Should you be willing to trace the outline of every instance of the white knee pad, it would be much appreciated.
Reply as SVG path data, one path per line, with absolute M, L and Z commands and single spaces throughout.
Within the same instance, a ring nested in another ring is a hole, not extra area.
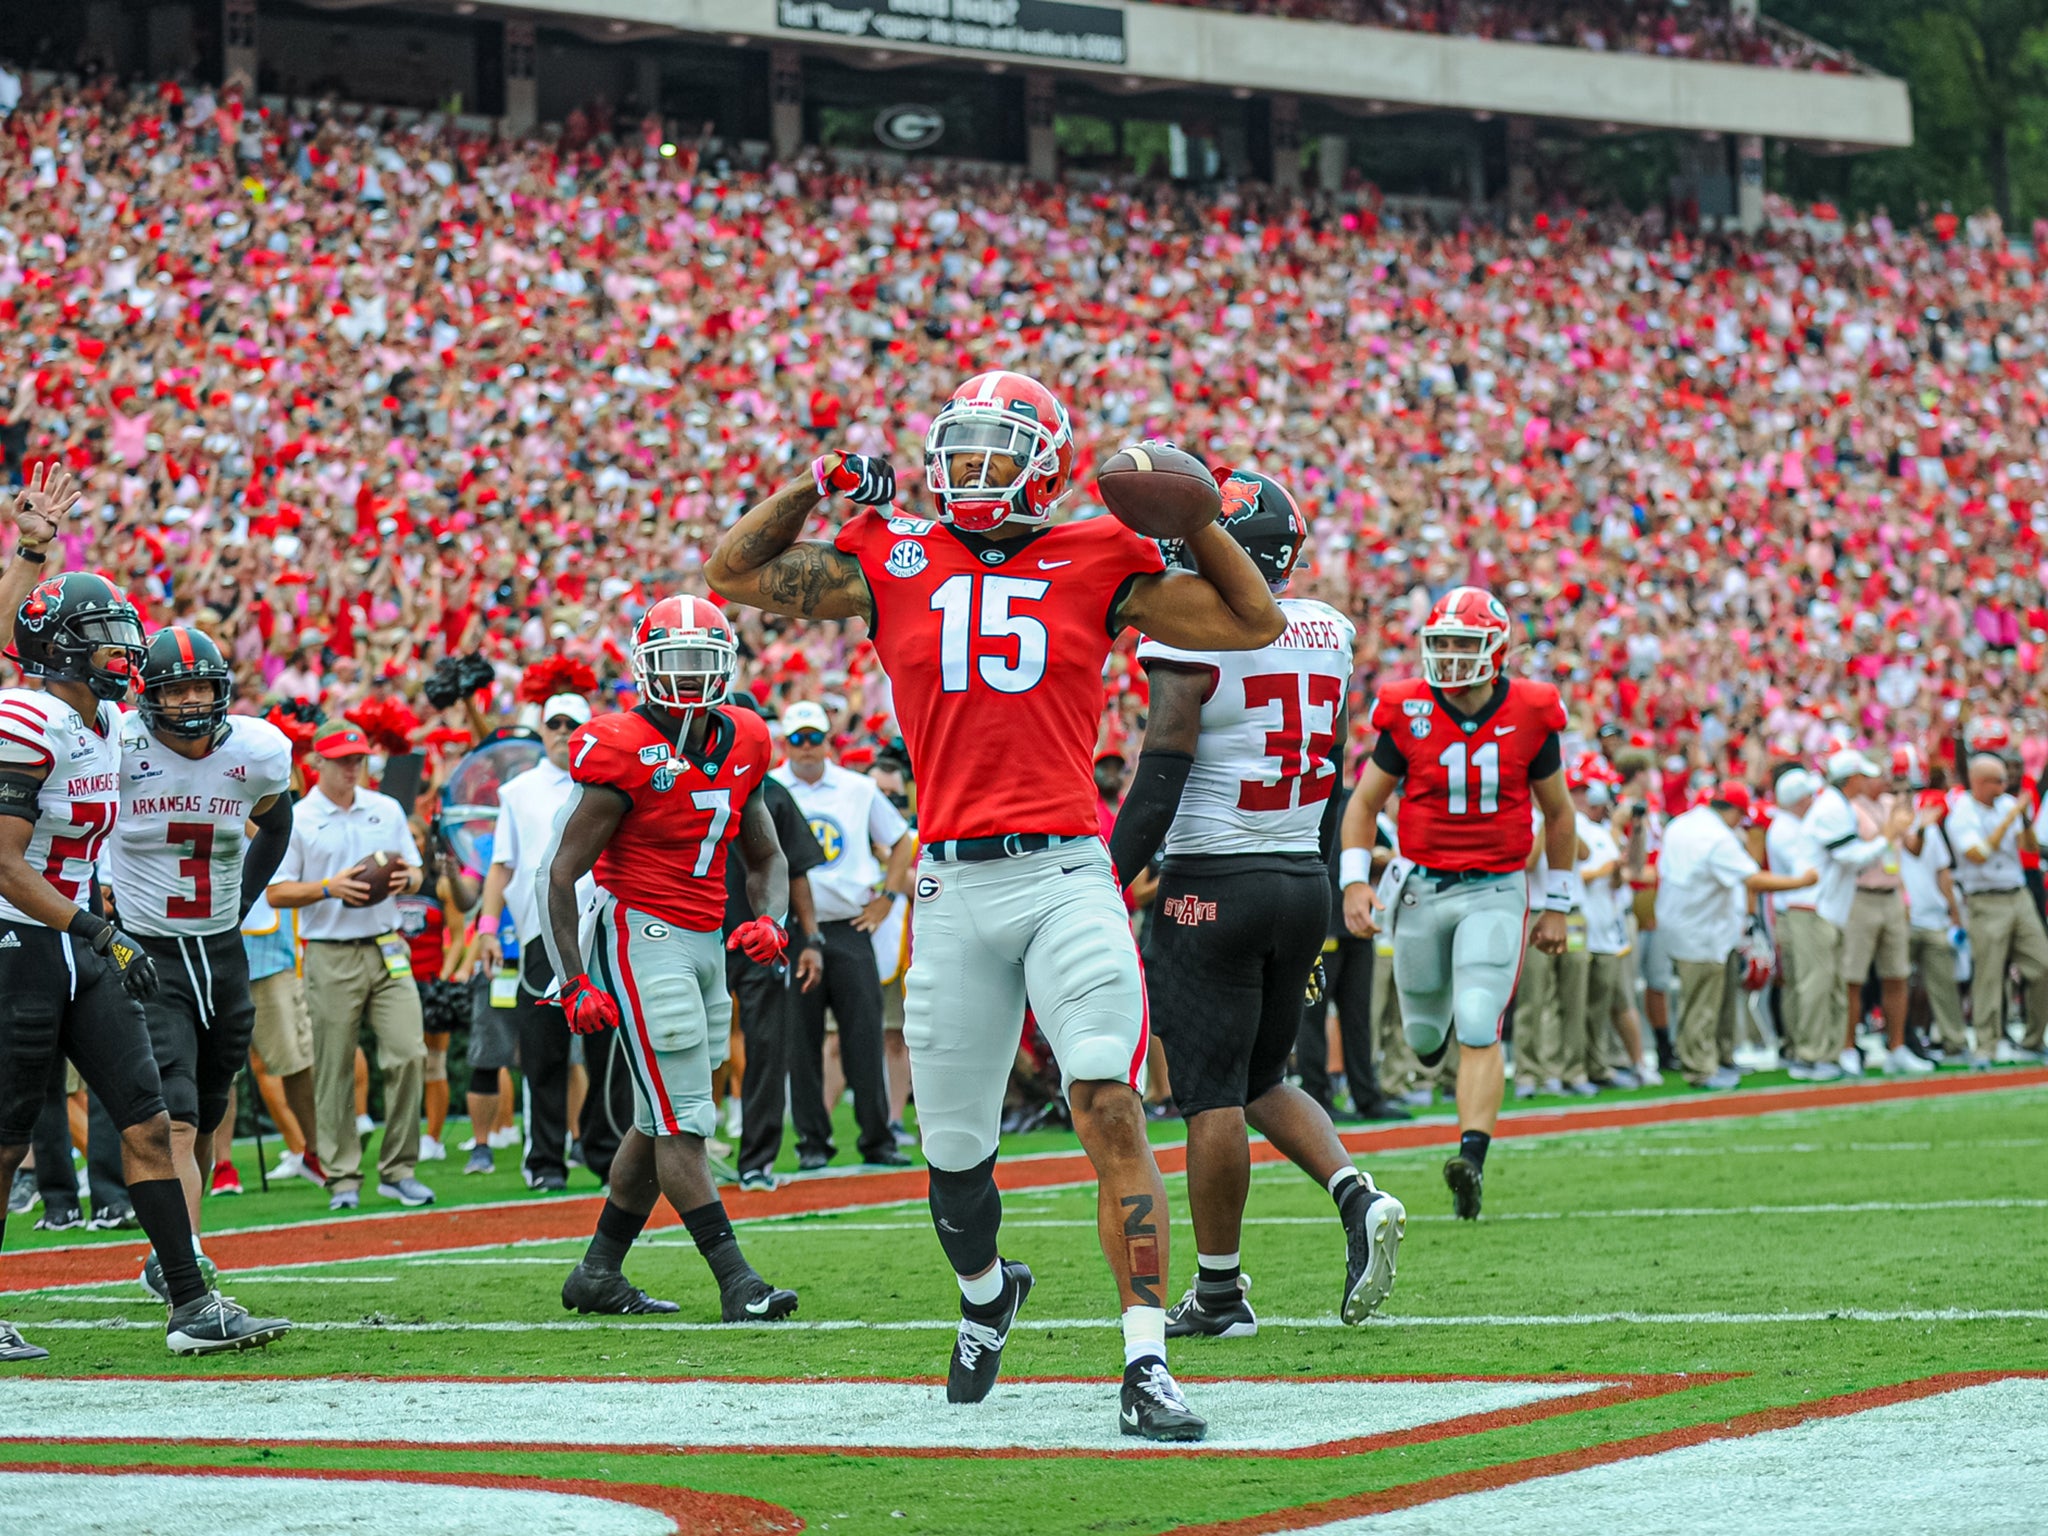
M 998 1137 L 981 1134 L 969 1128 L 936 1126 L 921 1122 L 921 1150 L 931 1167 L 951 1172 L 962 1172 L 977 1166 L 997 1150 Z

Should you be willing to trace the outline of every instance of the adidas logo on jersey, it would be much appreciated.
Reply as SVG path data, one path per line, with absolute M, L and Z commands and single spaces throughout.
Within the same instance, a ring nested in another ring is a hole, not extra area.
M 1164 918 L 1184 926 L 1195 926 L 1204 922 L 1216 920 L 1218 913 L 1218 903 L 1191 897 L 1169 897 L 1161 902 L 1161 913 Z
M 21 947 L 21 942 L 14 930 L 10 929 L 0 936 L 0 950 L 11 949 L 17 949 Z
M 237 765 L 226 770 L 224 775 L 226 779 L 242 782 L 247 782 L 247 769 L 245 765 Z

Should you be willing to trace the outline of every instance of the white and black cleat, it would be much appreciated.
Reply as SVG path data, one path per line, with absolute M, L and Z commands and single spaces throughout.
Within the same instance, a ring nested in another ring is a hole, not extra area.
M 1258 1329 L 1257 1319 L 1248 1302 L 1249 1277 L 1241 1274 L 1236 1278 L 1234 1294 L 1228 1299 L 1202 1298 L 1197 1285 L 1191 1285 L 1179 1302 L 1166 1311 L 1166 1336 L 1170 1339 L 1191 1337 L 1242 1338 L 1256 1336 Z
M 566 1279 L 562 1291 L 563 1309 L 585 1314 L 625 1315 L 670 1314 L 680 1311 L 678 1303 L 652 1297 L 632 1283 L 619 1271 L 606 1272 L 579 1264 Z
M 181 1355 L 206 1355 L 264 1347 L 290 1330 L 291 1322 L 280 1318 L 253 1318 L 245 1308 L 214 1290 L 170 1312 L 166 1340 L 171 1352 Z
M 0 1363 L 28 1363 L 49 1359 L 48 1351 L 25 1340 L 13 1323 L 0 1321 Z
M 164 1278 L 160 1261 L 153 1248 L 146 1258 L 139 1281 L 146 1293 L 159 1302 L 168 1305 L 170 1300 L 170 1294 Z M 217 1266 L 202 1253 L 195 1251 L 194 1257 L 204 1283 L 210 1291 L 217 1287 L 218 1275 Z
M 1121 1390 L 1120 1425 L 1121 1434 L 1155 1441 L 1188 1442 L 1204 1440 L 1207 1422 L 1191 1410 L 1163 1360 L 1151 1359 L 1127 1371 Z
M 947 1386 L 947 1402 L 956 1404 L 977 1403 L 986 1399 L 999 1377 L 1001 1354 L 1017 1314 L 1035 1282 L 1030 1268 L 1018 1261 L 1001 1261 L 1005 1290 L 999 1323 L 982 1322 L 966 1315 L 964 1307 L 950 1361 Z
M 1399 1245 L 1405 1232 L 1406 1209 L 1398 1199 L 1377 1189 L 1366 1175 L 1365 1182 L 1371 1198 L 1358 1210 L 1357 1220 L 1344 1222 L 1347 1239 L 1346 1279 L 1340 1314 L 1345 1325 L 1357 1325 L 1376 1312 L 1394 1287 Z
M 722 1322 L 735 1323 L 776 1321 L 787 1317 L 797 1310 L 799 1298 L 796 1291 L 776 1288 L 758 1275 L 753 1275 L 721 1293 Z

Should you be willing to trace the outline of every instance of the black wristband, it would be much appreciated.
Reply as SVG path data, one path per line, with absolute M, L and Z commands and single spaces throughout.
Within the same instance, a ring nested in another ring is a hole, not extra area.
M 88 947 L 101 954 L 106 953 L 111 944 L 114 925 L 96 914 L 81 908 L 74 912 L 67 926 L 66 931 L 82 939 Z
M 16 553 L 18 557 L 39 565 L 47 563 L 47 555 L 40 550 L 29 548 L 25 546 L 17 546 Z
M 807 949 L 816 948 L 821 950 L 826 947 L 826 941 L 822 932 L 811 932 L 804 936 L 802 948 Z

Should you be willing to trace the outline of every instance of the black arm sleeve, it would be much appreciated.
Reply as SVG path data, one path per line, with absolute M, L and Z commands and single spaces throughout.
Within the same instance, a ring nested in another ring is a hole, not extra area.
M 281 795 L 276 797 L 270 808 L 254 819 L 257 830 L 246 849 L 241 874 L 241 888 L 238 906 L 239 916 L 244 919 L 270 883 L 286 854 L 293 826 L 293 807 L 288 799 Z
M 1109 843 L 1119 889 L 1127 889 L 1136 875 L 1148 865 L 1161 844 L 1175 816 L 1193 761 L 1191 753 L 1159 749 L 1142 751 L 1130 790 L 1120 809 Z
M 1558 772 L 1562 768 L 1561 745 L 1559 735 L 1554 731 L 1549 733 L 1531 763 L 1528 772 L 1529 779 L 1532 784 Z
M 1371 755 L 1371 761 L 1390 775 L 1396 778 L 1405 777 L 1408 765 L 1405 758 L 1393 741 L 1392 731 L 1382 731 L 1376 739 Z
M 39 797 L 43 781 L 23 773 L 0 771 L 0 815 L 8 815 L 36 823 L 40 818 Z

